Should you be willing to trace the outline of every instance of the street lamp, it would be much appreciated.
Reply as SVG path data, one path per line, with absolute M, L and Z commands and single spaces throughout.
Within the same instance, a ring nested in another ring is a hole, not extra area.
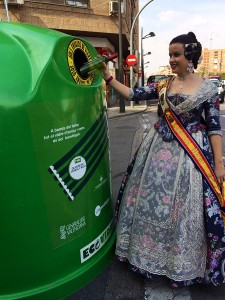
M 148 0 L 148 1 L 140 10 L 135 17 L 132 23 L 130 33 L 130 54 L 133 54 L 133 32 L 135 23 L 138 18 L 140 14 L 144 9 L 148 5 L 152 2 L 154 1 L 152 0 Z M 133 66 L 131 66 L 130 69 L 130 86 L 132 89 L 133 85 Z M 133 107 L 133 101 L 131 101 L 131 107 Z
M 155 35 L 155 33 L 153 32 L 151 32 L 149 33 L 143 37 L 141 38 L 144 39 L 150 37 L 154 37 Z
M 144 56 L 148 54 L 151 54 L 151 52 L 149 52 L 145 54 L 143 54 L 143 39 L 149 38 L 150 37 L 154 37 L 155 35 L 155 33 L 153 32 L 148 33 L 148 34 L 143 37 L 143 27 L 141 27 L 141 64 L 142 80 L 142 86 L 144 86 Z
M 8 8 L 8 4 L 7 0 L 4 0 L 4 2 L 6 13 L 7 21 L 10 22 L 10 20 Z
M 130 54 L 133 54 L 133 32 L 135 23 L 140 14 L 144 9 L 144 8 L 152 2 L 153 2 L 153 0 L 149 0 L 140 10 L 133 20 L 130 32 Z M 130 86 L 132 89 L 133 85 L 133 66 L 131 66 L 130 69 Z M 133 106 L 133 103 L 130 104 Z

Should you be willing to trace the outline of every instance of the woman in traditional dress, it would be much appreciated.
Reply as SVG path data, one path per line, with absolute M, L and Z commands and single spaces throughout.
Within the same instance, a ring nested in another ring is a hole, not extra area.
M 173 287 L 182 287 L 197 283 L 204 283 L 218 285 L 225 282 L 225 235 L 223 219 L 223 201 L 221 189 L 225 178 L 225 171 L 222 158 L 222 134 L 219 116 L 219 98 L 216 86 L 209 80 L 200 77 L 193 72 L 200 60 L 202 48 L 194 33 L 190 32 L 172 39 L 169 46 L 169 60 L 172 71 L 176 75 L 169 82 L 161 97 L 164 114 L 150 131 L 140 146 L 123 179 L 117 202 L 117 237 L 116 254 L 119 260 L 126 261 L 132 270 L 152 279 L 162 276 L 169 278 Z M 133 89 L 126 87 L 111 76 L 105 64 L 101 71 L 103 77 L 108 84 L 123 96 L 132 101 L 149 100 L 155 98 L 156 92 L 154 87 L 145 87 Z

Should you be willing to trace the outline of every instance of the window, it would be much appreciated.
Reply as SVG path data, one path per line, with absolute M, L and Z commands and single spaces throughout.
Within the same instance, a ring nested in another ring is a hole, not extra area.
M 88 6 L 88 0 L 74 1 L 76 0 L 65 0 L 65 4 L 69 6 L 73 6 L 78 7 L 87 8 Z
M 32 2 L 44 3 L 48 3 L 60 5 L 65 5 L 77 7 L 83 8 L 87 8 L 89 4 L 89 0 L 82 0 L 78 1 L 72 0 L 30 0 L 31 2 L 34 1 Z

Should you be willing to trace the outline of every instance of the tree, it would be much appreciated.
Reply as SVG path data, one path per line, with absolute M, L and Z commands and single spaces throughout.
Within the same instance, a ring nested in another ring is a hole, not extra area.
M 199 68 L 199 72 L 202 77 L 206 77 L 207 73 L 206 71 L 206 67 L 202 66 Z

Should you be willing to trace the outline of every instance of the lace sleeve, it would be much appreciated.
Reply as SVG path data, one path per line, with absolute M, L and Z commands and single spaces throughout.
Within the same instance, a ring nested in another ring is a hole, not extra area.
M 220 122 L 220 114 L 219 116 L 220 106 L 219 97 L 218 93 L 216 93 L 204 103 L 206 124 L 206 128 L 208 135 L 217 134 L 221 135 L 222 137 L 222 132 Z
M 156 99 L 157 97 L 157 92 L 155 87 L 152 87 L 146 86 L 144 87 L 136 88 L 132 89 L 131 87 L 130 92 L 130 94 L 128 99 L 131 101 L 136 101 L 147 100 Z

